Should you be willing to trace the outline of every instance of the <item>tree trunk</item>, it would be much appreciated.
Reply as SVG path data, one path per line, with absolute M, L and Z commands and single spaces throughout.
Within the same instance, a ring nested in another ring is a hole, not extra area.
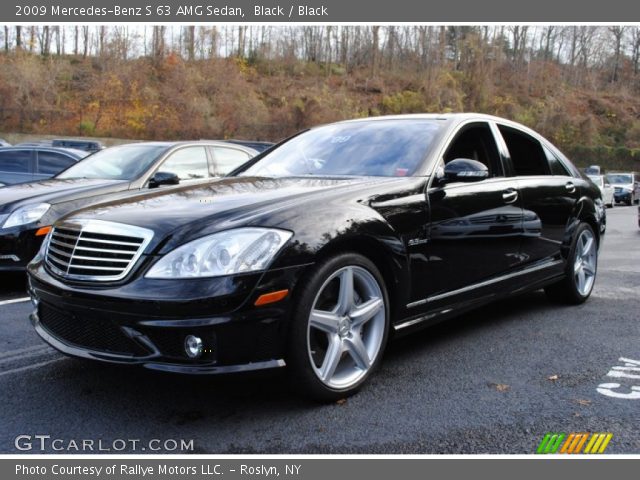
M 15 27 L 16 33 L 16 49 L 19 50 L 22 48 L 22 43 L 21 32 L 22 28 L 21 26 L 17 26 Z

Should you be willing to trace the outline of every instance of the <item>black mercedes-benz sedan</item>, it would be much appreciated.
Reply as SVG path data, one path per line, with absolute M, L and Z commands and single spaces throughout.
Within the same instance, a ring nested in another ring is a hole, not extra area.
M 598 251 L 605 229 L 605 210 L 599 189 L 589 181 L 550 142 L 525 127 L 503 119 L 474 114 L 383 117 L 350 121 L 313 128 L 289 139 L 219 182 L 145 194 L 77 212 L 58 221 L 35 259 L 28 267 L 35 330 L 45 341 L 67 355 L 196 375 L 285 367 L 294 387 L 315 399 L 330 401 L 356 392 L 379 365 L 388 339 L 506 296 L 543 287 L 552 299 L 578 305 L 590 296 L 596 276 Z
M 37 253 L 53 222 L 64 215 L 83 207 L 144 190 L 180 184 L 208 181 L 215 177 L 226 175 L 257 154 L 256 150 L 225 142 L 205 141 L 189 142 L 150 142 L 122 145 L 99 151 L 70 167 L 52 179 L 0 188 L 0 271 L 15 270 L 24 270 L 27 264 Z

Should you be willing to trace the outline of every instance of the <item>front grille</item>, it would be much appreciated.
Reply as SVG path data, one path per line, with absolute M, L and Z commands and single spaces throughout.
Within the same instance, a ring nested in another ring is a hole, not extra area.
M 38 313 L 39 321 L 45 330 L 58 339 L 70 345 L 96 351 L 119 354 L 140 356 L 146 353 L 141 347 L 124 334 L 121 328 L 116 324 L 108 320 L 93 318 L 81 318 L 68 313 L 59 311 L 40 302 Z
M 124 278 L 134 265 L 153 236 L 153 231 L 141 228 L 117 223 L 94 220 L 79 220 L 71 222 L 66 222 L 55 226 L 48 241 L 46 252 L 46 263 L 53 273 L 67 278 L 81 280 L 106 281 L 118 280 Z

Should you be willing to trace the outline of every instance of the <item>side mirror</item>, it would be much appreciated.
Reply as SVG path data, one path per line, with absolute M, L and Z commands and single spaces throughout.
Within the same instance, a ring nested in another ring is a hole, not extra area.
M 489 172 L 487 166 L 480 162 L 475 160 L 463 158 L 457 158 L 447 163 L 444 168 L 444 180 L 447 182 L 473 182 L 482 180 L 489 177 Z
M 149 188 L 156 188 L 163 185 L 178 185 L 180 182 L 179 176 L 175 174 L 176 173 L 157 171 L 149 181 Z

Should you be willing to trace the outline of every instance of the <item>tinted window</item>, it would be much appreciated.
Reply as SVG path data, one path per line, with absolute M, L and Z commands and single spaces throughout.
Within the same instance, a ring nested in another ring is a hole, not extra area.
M 172 154 L 162 165 L 159 170 L 176 174 L 182 180 L 209 178 L 208 162 L 205 147 L 187 147 L 179 150 Z
M 516 175 L 521 176 L 546 175 L 551 175 L 551 170 L 545 154 L 540 143 L 532 137 L 524 133 L 508 127 L 498 126 L 508 148 Z
M 74 165 L 60 174 L 57 178 L 92 178 L 122 180 L 133 180 L 141 176 L 143 172 L 147 171 L 158 158 L 167 148 L 166 146 L 143 144 L 132 144 L 113 147 L 97 152 Z
M 213 147 L 214 157 L 214 162 L 215 166 L 214 171 L 216 175 L 221 176 L 226 175 L 244 163 L 249 160 L 250 156 L 246 153 L 237 149 L 218 147 Z
M 0 152 L 0 171 L 20 173 L 30 173 L 30 167 L 31 151 L 27 150 L 18 150 L 16 151 L 8 151 Z
M 552 176 L 553 175 L 569 176 L 569 173 L 562 163 L 550 150 L 543 146 L 543 150 L 547 159 Z
M 53 175 L 61 171 L 75 163 L 73 159 L 63 154 L 56 152 L 40 151 L 37 152 L 38 160 L 37 173 L 42 174 L 49 174 Z
M 425 158 L 444 122 L 436 120 L 377 120 L 349 122 L 319 127 L 298 135 L 269 153 L 259 161 L 241 173 L 241 175 L 272 176 L 319 175 L 372 176 L 405 176 L 414 174 Z
M 487 166 L 491 176 L 501 176 L 503 173 L 498 151 L 490 128 L 486 123 L 482 123 L 464 127 L 457 135 L 447 150 L 444 156 L 444 160 L 445 164 L 451 161 L 459 158 L 472 159 L 480 162 Z

